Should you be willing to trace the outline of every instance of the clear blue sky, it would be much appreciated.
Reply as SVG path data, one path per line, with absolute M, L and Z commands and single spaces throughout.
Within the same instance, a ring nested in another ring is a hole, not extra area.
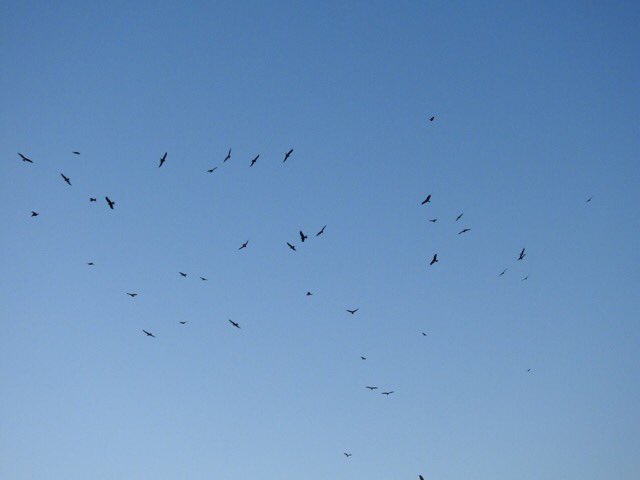
M 5 2 L 0 7 L 0 187 L 1 332 L 0 339 L 0 477 L 8 479 L 294 479 L 323 480 L 444 479 L 449 480 L 636 479 L 640 473 L 640 292 L 639 215 L 640 8 L 632 2 L 308 2 L 191 2 Z M 19 161 L 17 151 L 35 160 L 33 166 Z M 311 236 L 302 246 L 297 236 L 299 228 Z M 117 202 L 112 212 L 103 201 L 106 194 Z M 167 150 L 169 159 L 160 170 L 157 159 Z M 296 150 L 284 166 L 281 158 L 290 147 Z M 426 265 L 436 251 L 441 262 Z M 221 165 L 230 146 L 233 159 Z M 431 204 L 418 205 L 431 192 Z M 324 236 L 312 236 L 327 223 Z

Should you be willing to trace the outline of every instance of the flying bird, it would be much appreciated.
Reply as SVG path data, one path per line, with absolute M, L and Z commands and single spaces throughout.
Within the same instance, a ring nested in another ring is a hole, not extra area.
M 242 244 L 239 248 L 238 250 L 240 250 L 246 248 L 247 248 L 247 246 L 249 242 L 249 240 L 248 240 Z
M 217 168 L 218 167 L 213 167 L 212 169 L 208 169 L 207 172 L 210 173 L 214 172 Z
M 368 357 L 360 356 L 361 360 L 366 360 L 367 358 Z
M 189 322 L 185 321 L 179 321 L 180 324 L 184 325 Z
M 251 160 L 250 167 L 252 167 L 257 161 L 260 155 L 259 154 Z
M 348 458 L 352 456 L 352 454 L 350 453 L 344 452 L 344 455 Z
M 80 152 L 78 151 L 73 151 L 72 153 L 76 155 L 80 155 Z
M 531 368 L 528 368 L 527 371 L 529 374 L 531 372 Z
M 424 204 L 430 203 L 431 197 L 433 195 L 429 194 L 421 203 L 421 205 L 426 205 Z
M 498 275 L 499 277 L 504 275 L 508 269 L 505 269 Z
M 296 251 L 296 247 L 288 242 L 286 242 L 286 243 L 291 250 Z
M 304 241 L 309 237 L 302 232 L 302 231 L 299 231 L 299 234 L 302 242 L 304 243 Z
M 183 277 L 187 277 L 187 274 L 183 272 L 179 272 L 179 274 Z
M 586 201 L 586 203 L 592 202 L 591 201 L 593 197 L 594 196 L 590 196 Z
M 390 395 L 394 393 L 394 391 L 389 391 L 387 392 L 381 392 L 381 394 L 389 396 Z
M 364 387 L 372 391 L 378 389 L 378 387 L 376 386 L 368 386 Z
M 435 118 L 435 116 L 431 116 L 429 119 L 430 122 L 433 122 Z
M 18 152 L 18 155 L 22 158 L 20 159 L 24 162 L 30 163 L 34 163 L 31 159 L 22 154 Z
M 458 235 L 465 233 L 471 230 L 468 228 L 466 228 L 464 229 L 459 232 L 458 231 Z
M 87 265 L 90 266 L 94 266 L 94 262 L 87 262 Z
M 208 279 L 204 277 L 198 277 L 202 280 L 200 281 L 207 281 Z
M 97 202 L 97 198 L 91 197 L 89 198 L 90 202 Z
M 139 294 L 135 293 L 131 293 L 127 292 L 126 294 L 130 296 L 132 298 L 136 297 Z
M 429 265 L 431 266 L 432 265 L 436 263 L 438 263 L 439 260 L 437 258 L 437 252 L 433 257 Z
M 223 163 L 230 159 L 231 157 L 231 147 L 228 151 L 228 152 L 224 160 L 223 159 Z
M 419 475 L 419 480 L 424 480 L 424 477 L 421 475 Z
M 422 334 L 422 336 L 427 336 L 427 333 L 423 332 L 421 332 Z
M 63 179 L 67 184 L 71 186 L 72 185 L 70 181 L 70 178 L 66 176 L 62 173 L 60 174 Z
M 163 156 L 160 158 L 159 165 L 159 169 L 165 163 L 167 156 L 167 152 L 165 152 Z
M 151 337 L 155 338 L 155 335 L 154 334 L 143 329 L 142 331 L 148 336 Z
M 523 248 L 520 253 L 518 259 L 519 260 L 523 260 L 526 255 L 525 252 L 525 248 Z
M 105 201 L 106 200 L 108 204 L 110 209 L 114 209 L 115 202 L 108 198 L 110 197 L 105 197 Z
M 39 213 L 34 211 L 31 211 L 31 217 L 35 217 L 39 215 Z
M 306 296 L 312 296 L 313 295 L 312 292 L 308 291 L 307 290 Z
M 228 321 L 235 327 L 239 329 L 240 329 L 240 327 L 238 323 L 233 321 L 234 320 L 229 319 Z
M 287 160 L 293 152 L 295 150 L 291 149 L 285 153 L 285 156 L 283 160 L 283 163 L 287 161 Z
M 355 308 L 357 309 L 351 310 L 347 309 L 346 311 L 351 314 L 353 315 L 354 314 L 359 310 L 359 308 Z
M 460 214 L 457 216 L 455 222 L 456 220 L 456 222 L 462 218 L 463 214 L 462 212 L 461 214 Z
M 431 219 L 428 221 L 433 223 L 437 222 L 438 219 L 436 218 L 432 219 Z
M 529 276 L 528 275 L 524 277 L 520 280 L 522 281 L 524 281 L 528 280 Z
M 324 225 L 320 231 L 315 235 L 318 236 L 319 236 L 323 234 L 326 227 L 326 225 Z

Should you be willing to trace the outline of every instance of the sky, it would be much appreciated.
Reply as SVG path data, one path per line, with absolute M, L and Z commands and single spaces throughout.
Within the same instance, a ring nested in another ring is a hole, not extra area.
M 0 266 L 0 477 L 10 479 L 359 479 L 500 480 L 637 478 L 640 473 L 640 289 L 639 216 L 640 7 L 632 2 L 4 2 L 0 6 Z M 16 152 L 26 154 L 34 163 L 22 163 Z M 103 197 L 117 202 L 110 211 Z M 298 230 L 310 236 L 301 244 Z

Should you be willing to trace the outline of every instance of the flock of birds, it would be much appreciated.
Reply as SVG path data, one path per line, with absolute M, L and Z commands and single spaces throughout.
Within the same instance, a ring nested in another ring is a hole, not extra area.
M 516 261 L 523 261 L 527 255 L 526 249 L 523 247 L 515 257 Z M 438 253 L 434 253 L 427 265 L 431 267 L 440 262 Z M 114 210 L 117 203 L 109 197 L 104 196 L 105 201 L 109 209 Z M 30 157 L 18 152 L 21 161 L 30 164 L 35 163 Z M 166 151 L 159 159 L 158 168 L 163 167 L 167 160 L 168 155 Z M 60 177 L 68 186 L 72 186 L 71 178 L 60 171 Z M 282 162 L 287 162 L 295 150 L 291 148 L 285 152 Z M 301 229 L 298 233 L 301 244 L 308 240 L 308 236 Z M 433 195 L 429 194 L 419 203 L 423 206 L 430 204 Z M 240 324 L 232 319 L 227 319 L 232 328 L 241 329 Z M 143 334 L 151 338 L 157 338 L 154 333 L 145 329 L 141 329 Z M 249 161 L 249 167 L 253 167 L 260 157 L 259 153 Z M 326 224 L 315 233 L 315 237 L 319 237 L 325 233 Z M 232 151 L 230 148 L 222 162 L 223 164 L 231 159 Z M 347 308 L 346 312 L 351 315 L 355 315 L 360 308 Z M 378 386 L 368 384 L 365 388 L 372 392 L 379 390 Z M 249 239 L 239 245 L 238 251 L 248 248 Z M 384 390 L 379 393 L 388 397 L 396 392 L 393 390 Z M 297 251 L 296 245 L 287 240 L 286 245 L 292 251 Z M 472 231 L 467 227 L 463 227 L 457 234 L 462 235 Z M 138 296 L 138 292 L 124 292 L 133 299 Z M 460 221 L 465 213 L 461 213 L 455 218 L 455 222 Z M 347 459 L 353 456 L 351 452 L 342 452 Z M 498 275 L 498 277 L 504 276 L 508 269 L 504 268 Z M 207 173 L 212 173 L 219 168 L 216 166 L 207 170 Z M 31 211 L 31 216 L 36 217 L 41 214 L 36 211 Z M 89 202 L 97 202 L 97 197 L 89 197 Z M 186 272 L 178 272 L 181 277 L 188 277 Z M 428 221 L 434 224 L 439 218 L 432 218 Z M 199 276 L 200 281 L 208 281 L 206 277 Z M 313 296 L 312 291 L 307 291 L 305 296 Z M 529 274 L 520 279 L 524 281 L 528 280 Z M 435 116 L 431 116 L 428 120 L 433 123 Z M 71 151 L 75 155 L 80 155 L 80 151 Z M 94 266 L 94 262 L 87 262 L 87 266 Z M 178 321 L 182 325 L 186 325 L 188 321 Z M 590 203 L 593 197 L 589 197 L 585 202 Z M 366 356 L 360 356 L 360 360 L 367 360 Z M 427 336 L 427 332 L 421 332 L 421 336 Z M 531 368 L 527 368 L 527 373 L 531 373 Z M 424 480 L 423 476 L 419 475 L 419 480 Z

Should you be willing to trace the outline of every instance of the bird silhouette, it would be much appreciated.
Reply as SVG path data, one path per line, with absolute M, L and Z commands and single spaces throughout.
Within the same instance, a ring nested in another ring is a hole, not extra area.
M 22 154 L 18 152 L 18 155 L 22 158 L 20 159 L 24 162 L 30 163 L 34 163 L 31 159 Z
M 424 204 L 430 203 L 432 194 L 429 194 L 421 203 L 421 205 L 426 205 Z
M 64 181 L 70 186 L 72 185 L 70 181 L 70 178 L 66 176 L 62 173 L 60 174 Z
M 238 250 L 242 250 L 241 249 L 247 248 L 247 246 L 249 242 L 249 240 L 248 240 L 240 246 Z
M 286 242 L 287 245 L 291 250 L 296 251 L 296 247 L 288 242 Z
M 378 387 L 376 386 L 368 386 L 364 387 L 372 391 L 378 389 Z
M 350 453 L 344 452 L 344 455 L 348 458 L 352 456 L 352 454 Z
M 320 231 L 316 233 L 316 236 L 319 236 L 323 234 L 325 229 L 327 225 L 324 225 Z
M 433 122 L 435 118 L 435 116 L 431 116 L 429 119 L 430 122 Z
M 360 356 L 361 360 L 366 360 L 367 358 L 368 357 Z
M 458 235 L 465 233 L 471 230 L 468 228 L 466 228 L 464 229 L 459 232 L 458 231 Z
M 31 217 L 35 217 L 39 215 L 39 213 L 34 211 L 31 211 Z
M 431 219 L 428 221 L 433 223 L 437 222 L 438 219 L 436 218 L 432 219 Z
M 529 374 L 531 372 L 531 368 L 528 368 L 527 371 Z
M 587 203 L 591 202 L 591 201 L 593 197 L 594 196 L 590 196 L 586 201 L 585 203 Z
M 252 167 L 257 161 L 260 155 L 259 154 L 251 160 L 250 167 Z
M 110 209 L 114 209 L 115 201 L 112 201 L 109 197 L 105 197 L 105 199 L 108 204 Z
M 207 172 L 210 173 L 214 172 L 217 168 L 218 167 L 213 167 L 212 169 L 208 169 Z
M 97 198 L 91 197 L 89 198 L 90 202 L 97 202 Z
M 430 266 L 436 264 L 434 263 L 438 263 L 439 260 L 437 258 L 437 252 L 433 257 L 429 264 Z
M 520 280 L 522 281 L 524 281 L 528 280 L 529 276 L 528 275 L 524 277 Z
M 187 274 L 183 272 L 179 272 L 179 274 L 183 277 L 187 277 Z
M 72 151 L 72 153 L 76 155 L 80 155 L 80 152 L 78 151 Z
M 347 309 L 346 311 L 351 314 L 353 315 L 354 314 L 359 310 L 359 308 L 355 308 L 357 309 L 351 310 Z
M 207 281 L 208 279 L 204 277 L 198 277 L 202 280 L 200 281 Z
M 523 260 L 526 255 L 525 252 L 525 248 L 523 248 L 520 253 L 518 259 L 519 260 Z
M 508 269 L 505 269 L 498 275 L 499 277 L 504 275 Z
M 179 321 L 180 324 L 184 325 L 189 322 L 185 321 Z
M 295 150 L 291 149 L 285 153 L 285 156 L 283 160 L 283 163 L 287 161 L 287 160 L 293 152 Z
M 300 238 L 303 243 L 304 243 L 304 241 L 309 237 L 302 232 L 304 231 L 299 231 Z
M 155 335 L 154 334 L 143 329 L 142 331 L 149 337 L 151 337 L 155 338 Z
M 223 163 L 227 161 L 231 158 L 231 148 L 229 148 L 228 152 L 224 160 L 223 159 Z
M 424 477 L 421 475 L 419 475 L 419 480 L 424 480 Z
M 385 392 L 381 392 L 381 394 L 388 396 L 394 393 L 394 391 L 389 391 Z
M 90 266 L 94 266 L 94 262 L 87 262 L 87 265 Z
M 127 292 L 126 294 L 130 296 L 132 298 L 136 297 L 139 294 L 135 293 L 131 293 Z
M 166 151 L 162 157 L 161 157 L 159 162 L 159 166 L 158 168 L 162 167 L 165 162 L 167 158 L 167 153 Z
M 462 218 L 463 214 L 464 213 L 460 213 L 456 218 L 455 222 L 456 220 L 456 222 Z
M 229 319 L 228 321 L 235 327 L 239 329 L 240 329 L 240 327 L 238 323 L 233 321 L 234 320 Z
M 307 290 L 306 296 L 312 296 L 313 295 L 312 292 L 308 291 Z
M 423 332 L 421 332 L 422 334 L 422 336 L 427 336 L 427 333 Z

